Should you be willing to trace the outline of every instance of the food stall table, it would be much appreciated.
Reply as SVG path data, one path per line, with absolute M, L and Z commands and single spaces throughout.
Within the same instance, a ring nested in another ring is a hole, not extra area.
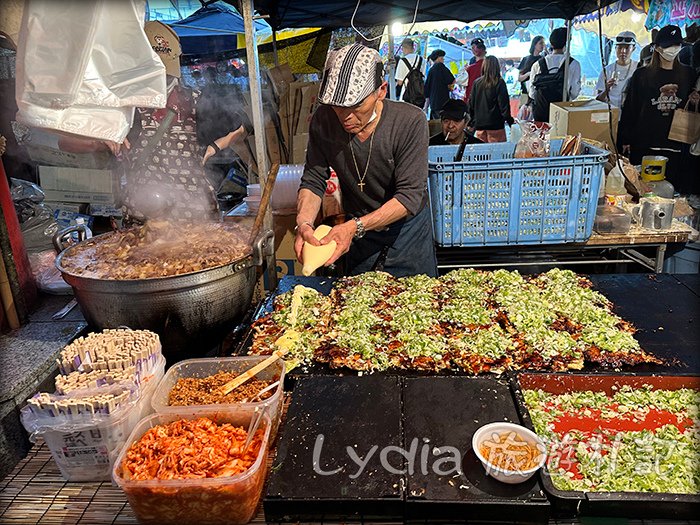
M 438 266 L 441 270 L 466 267 L 483 268 L 506 267 L 521 268 L 547 266 L 566 266 L 638 264 L 656 273 L 662 272 L 668 246 L 672 244 L 682 244 L 687 242 L 693 230 L 688 226 L 675 220 L 671 229 L 667 231 L 654 231 L 642 229 L 635 225 L 627 234 L 599 234 L 594 232 L 586 243 L 539 245 L 521 245 L 453 248 L 441 247 L 437 248 Z M 653 251 L 652 255 L 645 255 L 642 250 L 646 252 Z

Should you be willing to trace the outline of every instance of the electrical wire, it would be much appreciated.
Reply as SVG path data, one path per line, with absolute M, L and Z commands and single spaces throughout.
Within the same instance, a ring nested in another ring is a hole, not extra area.
M 353 30 L 359 34 L 364 40 L 368 41 L 372 41 L 380 39 L 384 37 L 384 32 L 376 37 L 370 38 L 366 36 L 354 25 L 354 21 L 361 2 L 363 0 L 358 0 L 351 19 L 350 24 Z M 413 17 L 412 24 L 407 34 L 411 34 L 412 31 L 416 23 L 418 9 L 419 9 L 420 0 L 416 0 L 416 4 Z M 387 26 L 390 31 L 390 28 L 387 24 Z
M 609 93 L 605 98 L 608 110 L 608 120 L 610 137 L 615 156 L 616 165 L 625 179 L 622 163 L 620 159 L 620 154 L 617 145 L 617 138 L 615 135 L 613 125 L 613 117 L 614 117 L 610 100 L 609 91 L 605 90 Z M 603 56 L 603 41 L 602 18 L 601 2 L 598 0 L 597 14 L 598 16 L 599 42 L 600 57 L 602 69 L 602 73 L 604 82 L 604 86 L 607 86 L 608 79 Z M 623 111 L 621 107 L 619 111 Z

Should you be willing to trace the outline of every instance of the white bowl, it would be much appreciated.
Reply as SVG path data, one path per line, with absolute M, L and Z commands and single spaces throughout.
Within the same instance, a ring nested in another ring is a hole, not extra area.
M 247 185 L 247 195 L 250 196 L 260 196 L 261 194 L 261 188 L 260 184 L 251 184 Z
M 486 470 L 487 474 L 499 481 L 510 484 L 515 484 L 523 482 L 532 477 L 544 464 L 546 460 L 546 449 L 544 443 L 538 435 L 526 428 L 520 425 L 506 422 L 495 422 L 480 427 L 474 434 L 472 440 L 472 447 L 475 454 L 481 462 Z M 480 454 L 479 446 L 494 434 L 500 435 L 501 433 L 515 431 L 524 441 L 536 446 L 540 452 L 538 464 L 536 467 L 526 470 L 519 471 L 502 469 L 492 464 Z
M 256 211 L 259 209 L 261 201 L 261 197 L 259 196 L 253 196 L 249 197 L 245 197 L 243 200 L 247 205 L 249 210 L 252 211 Z

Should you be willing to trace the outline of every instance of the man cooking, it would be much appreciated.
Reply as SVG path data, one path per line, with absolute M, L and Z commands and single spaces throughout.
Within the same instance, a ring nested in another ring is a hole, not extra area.
M 432 232 L 431 218 L 427 204 L 427 168 L 428 128 L 425 116 L 419 108 L 406 103 L 386 100 L 387 84 L 384 80 L 383 67 L 378 51 L 354 43 L 329 54 L 318 99 L 320 104 L 311 121 L 305 167 L 298 194 L 295 251 L 301 263 L 304 240 L 315 246 L 335 241 L 338 247 L 325 265 L 333 264 L 344 253 L 346 274 L 357 274 L 375 269 L 383 269 L 396 277 L 419 274 L 438 275 Z M 315 220 L 321 207 L 331 166 L 339 178 L 344 209 L 349 218 L 346 222 L 335 226 L 320 242 L 313 236 Z

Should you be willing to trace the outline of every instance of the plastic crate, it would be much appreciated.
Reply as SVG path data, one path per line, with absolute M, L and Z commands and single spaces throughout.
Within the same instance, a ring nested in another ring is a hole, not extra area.
M 515 143 L 490 143 L 466 146 L 462 162 L 453 162 L 459 146 L 433 146 L 429 148 L 429 189 L 434 228 L 434 238 L 440 246 L 462 246 L 555 244 L 586 241 L 592 232 L 600 186 L 603 179 L 603 166 L 608 156 L 608 151 L 583 143 L 583 154 L 575 156 L 513 159 Z M 551 151 L 559 151 L 563 139 L 553 139 L 551 143 Z

